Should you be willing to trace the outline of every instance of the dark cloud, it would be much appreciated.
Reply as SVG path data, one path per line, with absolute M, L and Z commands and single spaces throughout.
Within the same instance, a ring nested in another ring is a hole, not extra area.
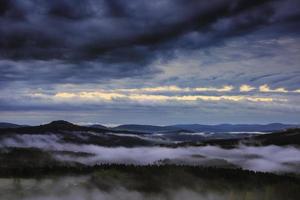
M 48 5 L 47 14 L 51 16 L 52 17 L 54 17 L 77 20 L 81 20 L 86 18 L 93 17 L 94 13 L 92 7 L 93 6 L 90 1 L 75 0 L 71 1 L 67 0 L 54 0 L 52 1 L 48 1 Z
M 173 56 L 172 51 L 178 49 L 188 49 L 203 48 L 220 43 L 229 38 L 242 35 L 266 27 L 277 27 L 264 34 L 283 31 L 288 29 L 298 33 L 300 3 L 296 0 L 281 1 L 277 0 L 213 0 L 209 1 L 187 0 L 155 0 L 151 1 L 141 0 L 124 1 L 119 0 L 22 0 L 0 0 L 0 56 L 2 60 L 0 64 L 0 81 L 3 83 L 11 81 L 28 81 L 34 84 L 44 82 L 54 83 L 68 82 L 75 83 L 86 82 L 91 83 L 104 80 L 128 77 L 146 76 L 150 77 L 158 71 L 149 65 L 158 59 L 164 59 Z
M 38 84 L 41 85 L 67 83 L 73 83 L 77 84 L 84 83 L 98 83 L 112 79 L 117 79 L 127 77 L 136 77 L 145 78 L 151 76 L 159 71 L 157 70 L 142 66 L 135 70 L 135 65 L 130 62 L 120 64 L 116 63 L 108 63 L 104 64 L 100 62 L 94 61 L 68 62 L 59 60 L 45 61 L 29 60 L 21 62 L 17 62 L 9 60 L 0 61 L 0 67 L 1 71 L 0 80 L 1 85 L 4 86 L 12 80 L 15 81 L 29 81 L 29 85 L 34 85 Z
M 296 7 L 300 4 L 296 1 L 276 1 L 214 0 L 207 2 L 192 0 L 188 1 L 176 0 L 135 1 L 105 0 L 101 1 L 91 0 L 60 0 L 48 1 L 44 0 L 14 1 L 1 0 L 0 9 L 0 32 L 1 36 L 0 43 L 0 57 L 11 59 L 36 59 L 49 60 L 53 59 L 70 60 L 89 60 L 104 57 L 112 62 L 118 57 L 135 62 L 134 57 L 142 57 L 146 59 L 169 42 L 167 46 L 177 49 L 180 44 L 172 41 L 176 39 L 181 40 L 185 48 L 189 45 L 185 36 L 191 33 L 197 33 L 203 37 L 203 33 L 208 33 L 212 41 L 216 36 L 223 37 L 247 32 L 261 26 L 284 21 L 294 20 L 299 18 Z M 134 46 L 142 46 L 148 50 L 141 56 L 139 50 Z M 200 39 L 196 37 L 197 41 L 203 41 L 208 38 Z M 126 48 L 130 49 L 130 55 L 126 53 Z

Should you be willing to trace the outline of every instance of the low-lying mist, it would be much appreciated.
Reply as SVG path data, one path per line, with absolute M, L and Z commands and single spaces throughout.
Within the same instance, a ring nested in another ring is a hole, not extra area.
M 88 165 L 92 165 L 106 163 L 133 164 L 139 165 L 158 164 L 175 164 L 198 165 L 208 166 L 229 167 L 238 167 L 255 171 L 272 172 L 289 172 L 300 173 L 300 148 L 289 146 L 285 147 L 277 146 L 263 146 L 259 147 L 241 146 L 231 149 L 226 149 L 216 146 L 190 147 L 180 147 L 176 148 L 160 147 L 135 147 L 131 148 L 123 147 L 105 147 L 93 145 L 69 143 L 63 142 L 59 136 L 54 135 L 20 135 L 0 140 L 0 146 L 2 149 L 10 147 L 35 148 L 41 149 L 45 151 L 56 152 L 65 152 L 86 153 L 85 156 L 75 156 L 72 154 L 57 153 L 52 155 L 58 160 L 63 161 L 77 162 Z

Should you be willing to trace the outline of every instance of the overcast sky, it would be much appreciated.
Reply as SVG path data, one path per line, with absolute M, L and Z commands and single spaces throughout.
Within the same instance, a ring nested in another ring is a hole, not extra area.
M 231 123 L 267 123 L 271 122 L 300 123 L 300 0 L 213 0 L 207 1 L 189 0 L 20 0 L 0 0 L 0 121 L 28 124 L 40 124 L 53 120 L 62 119 L 77 123 L 122 124 L 126 123 L 159 124 L 201 123 L 206 124 Z

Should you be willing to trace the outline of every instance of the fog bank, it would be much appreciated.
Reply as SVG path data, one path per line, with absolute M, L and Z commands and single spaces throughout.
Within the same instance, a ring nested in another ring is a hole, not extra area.
M 296 147 L 267 146 L 259 147 L 239 146 L 232 149 L 225 149 L 215 146 L 191 147 L 180 147 L 176 148 L 158 147 L 136 147 L 132 148 L 120 147 L 113 147 L 113 148 L 94 145 L 83 145 L 63 142 L 58 135 L 20 135 L 8 138 L 0 139 L 0 148 L 17 147 L 28 148 L 32 147 L 48 151 L 56 151 L 61 152 L 65 151 L 79 153 L 88 153 L 90 156 L 77 156 L 66 154 L 58 154 L 52 155 L 57 159 L 63 161 L 73 161 L 88 165 L 92 165 L 104 163 L 137 164 L 135 165 L 160 164 L 169 164 L 173 163 L 178 164 L 197 165 L 227 167 L 239 167 L 246 169 L 257 171 L 272 172 L 291 172 L 300 173 L 300 149 Z

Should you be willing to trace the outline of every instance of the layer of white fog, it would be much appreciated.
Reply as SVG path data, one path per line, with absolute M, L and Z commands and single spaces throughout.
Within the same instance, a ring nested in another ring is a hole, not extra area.
M 191 147 L 168 148 L 166 147 L 136 147 L 132 148 L 120 147 L 105 147 L 94 145 L 82 145 L 62 142 L 60 138 L 56 135 L 19 135 L 14 137 L 0 139 L 0 148 L 15 147 L 21 147 L 26 148 L 33 147 L 48 151 L 59 151 L 82 152 L 92 154 L 89 156 L 73 156 L 66 154 L 54 154 L 55 158 L 59 160 L 80 162 L 87 165 L 91 165 L 105 163 L 120 163 L 141 165 L 154 164 L 163 164 L 170 163 L 196 165 L 227 167 L 239 167 L 246 169 L 257 171 L 274 172 L 291 172 L 300 173 L 300 148 L 289 146 L 285 147 L 275 146 L 264 146 L 260 147 L 240 146 L 233 149 L 225 149 L 215 146 Z

